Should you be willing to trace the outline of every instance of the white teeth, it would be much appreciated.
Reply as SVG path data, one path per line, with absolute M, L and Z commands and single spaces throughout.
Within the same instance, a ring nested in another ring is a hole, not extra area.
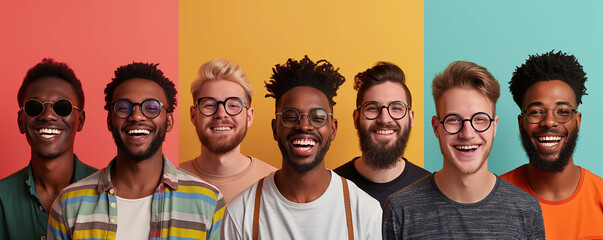
M 227 131 L 233 129 L 230 127 L 216 127 L 212 128 L 214 131 Z
M 561 139 L 561 137 L 559 136 L 547 136 L 543 137 L 539 137 L 538 140 L 541 141 L 560 141 Z
M 539 143 L 542 145 L 546 147 L 552 147 L 558 144 L 558 142 L 545 142 L 543 143 Z
M 458 145 L 460 146 L 456 146 L 454 147 L 460 150 L 473 150 L 478 148 L 480 146 L 478 145 Z
M 60 134 L 63 131 L 58 129 L 56 129 L 42 128 L 37 130 L 38 134 L 43 137 L 46 138 L 51 138 L 56 135 Z
M 146 135 L 150 134 L 150 131 L 145 129 L 131 129 L 133 130 L 129 130 L 128 133 L 129 135 L 136 134 L 142 134 Z
M 377 130 L 376 133 L 379 134 L 385 134 L 383 135 L 389 134 L 393 134 L 394 132 L 394 130 L 388 129 L 389 130 L 379 129 L 381 130 Z
M 297 145 L 301 145 L 302 147 L 307 146 L 309 146 L 308 149 L 316 144 L 316 142 L 310 139 L 297 139 L 292 141 L 292 144 Z

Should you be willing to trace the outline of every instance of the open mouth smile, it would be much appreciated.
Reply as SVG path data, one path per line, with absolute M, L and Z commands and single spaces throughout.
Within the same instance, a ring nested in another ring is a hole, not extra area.
M 473 145 L 455 145 L 454 148 L 460 151 L 467 152 L 472 152 L 479 148 L 480 145 L 475 144 Z
M 35 131 L 42 137 L 48 139 L 58 135 L 63 131 L 59 129 L 47 128 L 40 128 Z
M 541 136 L 543 137 L 538 137 L 537 140 L 539 143 L 540 144 L 545 147 L 551 147 L 556 146 L 560 142 L 562 137 L 560 136 Z

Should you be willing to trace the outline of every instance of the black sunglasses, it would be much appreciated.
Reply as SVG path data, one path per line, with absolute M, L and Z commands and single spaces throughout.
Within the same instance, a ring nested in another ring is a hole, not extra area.
M 61 117 L 67 117 L 71 115 L 73 109 L 80 110 L 81 112 L 81 109 L 73 105 L 69 99 L 65 98 L 61 98 L 53 102 L 42 102 L 36 99 L 30 99 L 26 101 L 21 109 L 28 116 L 32 118 L 38 117 L 40 115 L 44 112 L 46 104 L 50 104 L 52 109 L 53 109 L 54 113 Z

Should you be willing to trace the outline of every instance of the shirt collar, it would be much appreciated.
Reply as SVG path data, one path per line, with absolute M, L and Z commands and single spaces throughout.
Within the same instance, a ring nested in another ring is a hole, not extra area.
M 162 191 L 167 186 L 174 190 L 178 189 L 178 180 L 177 176 L 178 172 L 177 168 L 169 161 L 165 155 L 163 155 L 163 163 L 164 161 L 162 173 L 161 184 L 157 188 L 158 191 Z M 115 158 L 111 160 L 111 161 L 107 167 L 101 170 L 100 175 L 99 183 L 97 189 L 98 193 L 101 194 L 114 188 L 110 176 L 110 171 L 116 160 L 116 156 Z
M 81 179 L 87 176 L 86 167 L 86 165 L 80 161 L 76 154 L 72 154 L 74 155 L 74 171 L 72 175 L 72 178 L 70 183 L 74 183 L 75 182 L 79 179 Z M 29 189 L 31 195 L 38 196 L 37 189 L 35 188 L 35 184 L 33 174 L 33 169 L 31 165 L 31 161 L 30 161 L 27 167 L 27 172 L 25 178 L 25 182 Z

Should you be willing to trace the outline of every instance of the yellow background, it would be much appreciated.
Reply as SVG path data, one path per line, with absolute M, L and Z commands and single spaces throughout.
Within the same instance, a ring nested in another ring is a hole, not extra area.
M 412 94 L 415 119 L 405 157 L 423 167 L 423 132 L 424 126 L 423 59 L 423 1 L 378 1 L 362 3 L 350 1 L 209 1 L 183 0 L 179 6 L 179 147 L 180 162 L 189 161 L 200 154 L 200 143 L 190 119 L 189 108 L 193 103 L 189 84 L 196 78 L 197 70 L 202 63 L 217 58 L 229 59 L 241 65 L 251 79 L 254 90 L 252 105 L 255 109 L 255 118 L 242 145 L 241 153 L 254 156 L 280 169 L 282 159 L 277 144 L 272 137 L 270 123 L 274 115 L 274 99 L 263 97 L 267 93 L 263 83 L 268 80 L 275 64 L 285 63 L 288 58 L 300 59 L 307 54 L 314 62 L 324 58 L 332 63 L 346 79 L 335 98 L 334 115 L 339 122 L 337 135 L 325 159 L 327 167 L 333 169 L 360 155 L 357 135 L 352 120 L 352 113 L 355 106 L 356 92 L 353 88 L 353 78 L 357 73 L 365 70 L 378 61 L 390 61 L 401 67 L 406 74 L 407 82 Z

